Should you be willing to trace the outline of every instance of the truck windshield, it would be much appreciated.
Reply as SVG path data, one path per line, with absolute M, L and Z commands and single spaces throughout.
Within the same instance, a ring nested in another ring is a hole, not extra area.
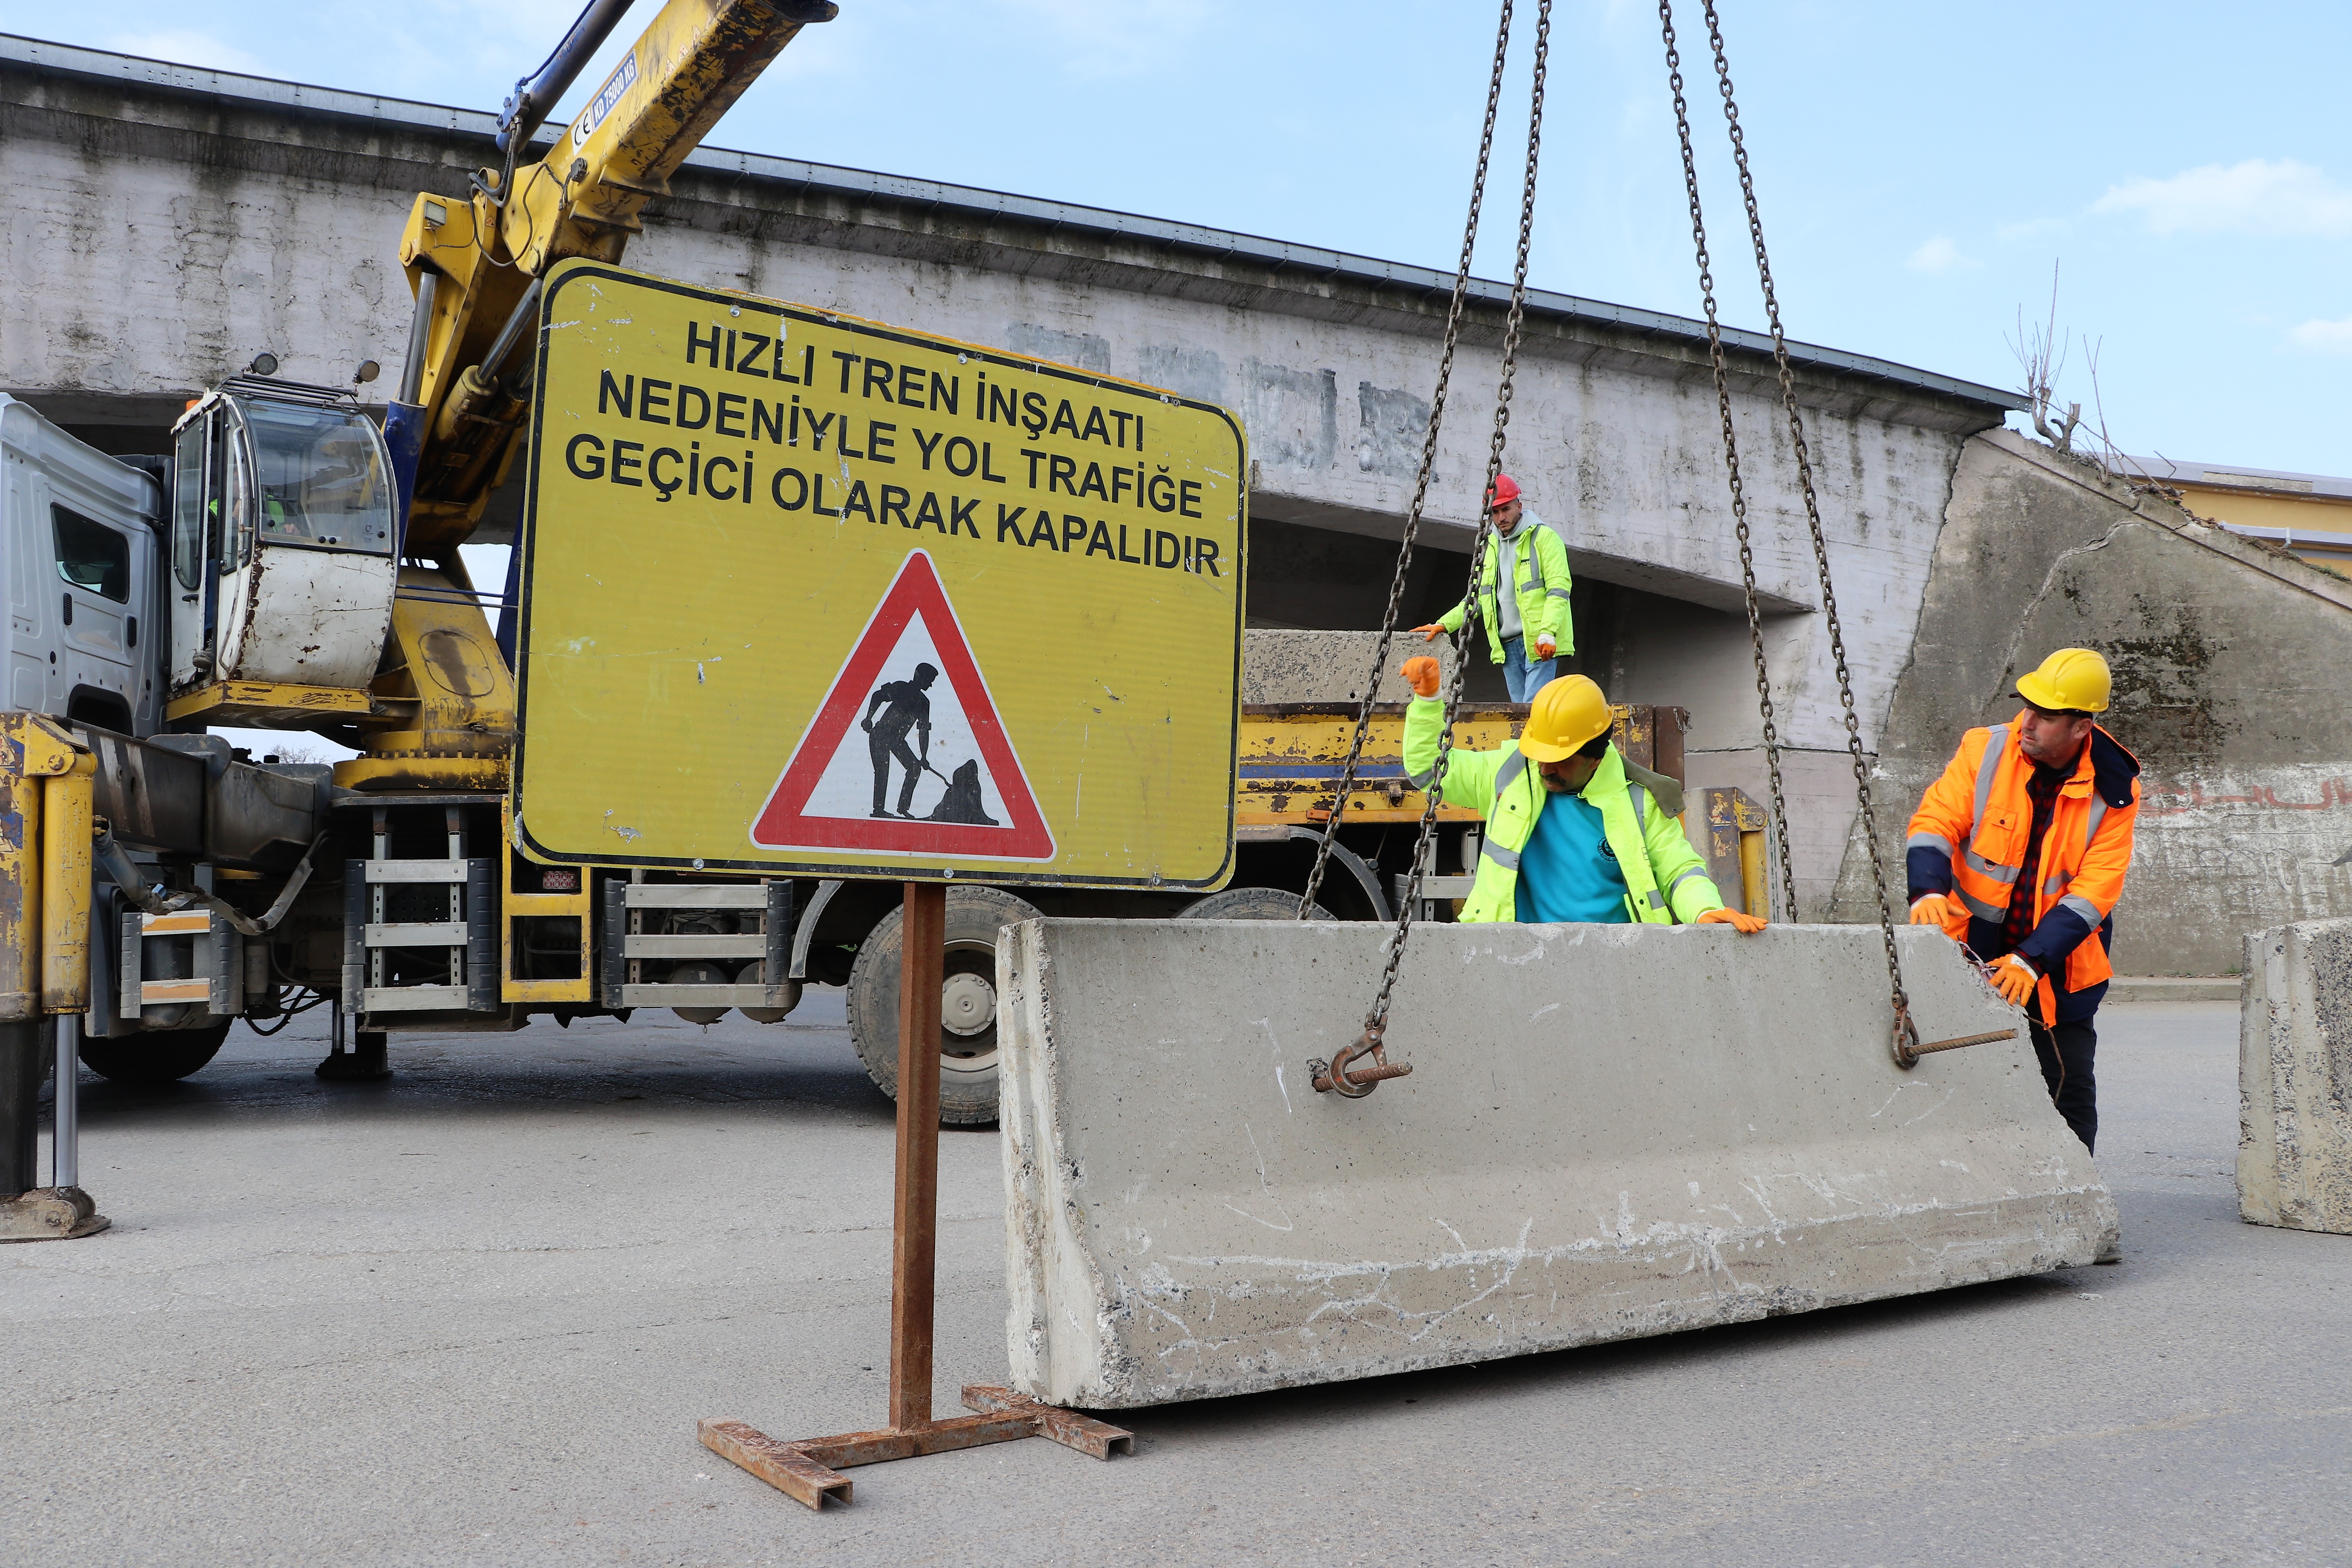
M 322 546 L 388 553 L 392 548 L 393 504 L 391 479 L 381 437 L 363 415 L 338 410 L 256 400 L 240 402 L 252 452 L 259 535 L 265 543 Z

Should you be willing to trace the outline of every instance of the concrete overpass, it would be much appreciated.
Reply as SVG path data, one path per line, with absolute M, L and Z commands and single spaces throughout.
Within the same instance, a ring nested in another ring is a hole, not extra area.
M 1254 624 L 1321 629 L 1377 626 L 1427 416 L 1451 276 L 1432 270 L 1162 220 L 745 153 L 703 150 L 688 161 L 627 258 L 645 270 L 905 323 L 1173 388 L 1238 410 L 1253 444 L 1251 603 Z M 268 349 L 293 378 L 338 383 L 364 357 L 395 365 L 404 350 L 409 295 L 395 261 L 396 237 L 416 190 L 462 195 L 469 171 L 491 160 L 489 115 L 169 65 L 18 38 L 0 38 L 0 135 L 12 196 L 0 316 L 0 384 L 112 450 L 154 450 L 184 398 Z M 1763 787 L 1752 673 L 1705 338 L 1696 321 L 1553 293 L 1532 299 L 1514 404 L 1509 467 L 1569 543 L 1577 575 L 1578 664 L 1621 700 L 1689 707 L 1692 783 Z M 1835 349 L 1794 349 L 1864 733 L 1872 751 L 1917 631 L 1923 594 L 1963 447 L 2020 405 L 2011 394 Z M 1765 342 L 1734 332 L 1735 400 L 1790 780 L 1801 896 L 1811 909 L 1828 895 L 1849 837 L 1852 784 L 1813 569 Z M 1432 499 L 1433 524 L 1405 608 L 1426 618 L 1458 597 L 1491 413 L 1506 289 L 1476 286 Z

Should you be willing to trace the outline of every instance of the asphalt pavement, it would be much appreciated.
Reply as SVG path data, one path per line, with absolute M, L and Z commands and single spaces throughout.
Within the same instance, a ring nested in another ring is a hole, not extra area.
M 698 1417 L 734 1417 L 789 1438 L 884 1424 L 893 1121 L 849 1048 L 838 992 L 816 991 L 786 1025 L 691 1026 L 661 1013 L 503 1033 L 394 1038 L 395 1078 L 379 1084 L 322 1084 L 315 1016 L 270 1039 L 236 1030 L 219 1061 L 180 1086 L 132 1092 L 83 1074 L 83 1181 L 116 1226 L 93 1239 L 0 1247 L 0 1563 L 186 1564 L 1339 1563 L 2303 1563 L 2352 1557 L 2351 1239 L 2246 1226 L 2235 1215 L 2235 1007 L 2218 1003 L 2115 1006 L 2101 1018 L 2102 1170 L 2123 1211 L 2125 1261 L 1920 1298 L 1440 1372 L 1123 1414 L 1138 1452 L 1105 1464 L 1034 1440 L 857 1470 L 856 1504 L 816 1516 L 698 1445 Z M 992 1128 L 943 1134 L 937 1405 L 954 1412 L 957 1384 L 1005 1377 L 1001 1178 Z

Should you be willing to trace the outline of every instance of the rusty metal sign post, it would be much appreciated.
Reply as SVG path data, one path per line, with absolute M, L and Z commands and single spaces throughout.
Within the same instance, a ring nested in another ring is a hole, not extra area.
M 933 1344 L 940 1099 L 940 1038 L 945 930 L 946 887 L 943 883 L 905 883 L 900 996 L 888 1424 L 886 1428 L 792 1441 L 776 1439 L 740 1421 L 706 1419 L 698 1424 L 698 1437 L 708 1447 L 814 1510 L 829 1497 L 847 1504 L 853 1486 L 844 1468 L 1037 1436 L 1100 1458 L 1132 1450 L 1131 1433 L 1070 1411 L 1038 1404 L 1002 1387 L 966 1384 L 961 1397 L 971 1415 L 932 1419 Z

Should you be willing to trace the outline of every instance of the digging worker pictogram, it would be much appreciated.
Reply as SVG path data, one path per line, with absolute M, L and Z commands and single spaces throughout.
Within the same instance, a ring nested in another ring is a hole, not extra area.
M 1570 574 L 1564 545 L 1558 532 L 1525 508 L 1518 484 L 1506 474 L 1495 480 L 1491 513 L 1496 536 L 1485 559 L 1485 571 L 1476 603 L 1494 664 L 1502 666 L 1510 701 L 1528 702 L 1554 677 L 1556 656 L 1575 653 L 1570 606 Z M 1427 642 L 1459 630 L 1472 605 L 1466 597 L 1433 624 L 1416 627 Z M 1511 585 L 1508 593 L 1498 592 L 1501 582 Z
M 1472 891 L 1459 917 L 1465 922 L 1728 923 L 1745 934 L 1764 929 L 1765 920 L 1727 909 L 1674 813 L 1658 803 L 1657 793 L 1679 794 L 1671 779 L 1626 763 L 1609 740 L 1612 714 L 1597 684 L 1580 675 L 1555 679 L 1538 692 L 1520 738 L 1494 751 L 1451 751 L 1441 785 L 1445 804 L 1477 809 L 1486 823 Z M 1401 672 L 1414 689 L 1404 731 L 1404 764 L 1416 789 L 1433 787 L 1444 715 L 1438 661 L 1425 656 L 1405 660 Z
M 918 781 L 927 765 L 931 727 L 929 690 L 940 673 L 930 663 L 918 663 L 909 680 L 887 682 L 875 689 L 859 726 L 867 733 L 874 774 L 872 817 L 887 817 L 894 814 L 886 807 L 891 763 L 894 758 L 906 769 L 895 816 L 908 817 Z M 910 747 L 907 740 L 910 730 L 919 737 L 917 745 Z
M 1992 965 L 1993 982 L 2011 1004 L 2028 1006 L 2029 1031 L 2054 1104 L 2088 1150 L 2096 1135 L 2094 1017 L 2111 976 L 2112 917 L 2131 859 L 2139 795 L 2139 762 L 2094 721 L 2111 701 L 2112 673 L 2095 650 L 2064 647 L 2017 681 L 2017 695 L 2028 705 L 2007 723 L 1967 731 L 1951 763 L 1926 793 L 1909 825 L 1906 855 L 1912 923 L 1937 925 Z

